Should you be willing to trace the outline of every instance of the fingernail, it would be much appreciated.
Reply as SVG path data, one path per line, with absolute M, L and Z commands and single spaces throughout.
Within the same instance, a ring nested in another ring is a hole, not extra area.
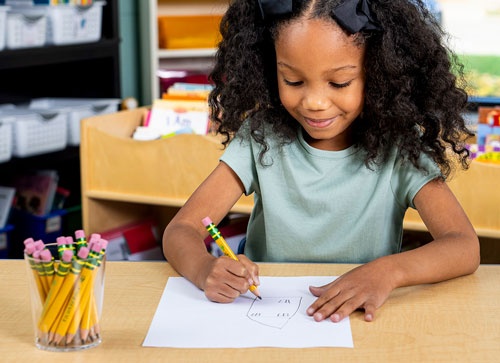
M 334 322 L 339 322 L 340 320 L 340 315 L 338 314 L 334 314 L 331 316 L 331 320 Z
M 323 319 L 323 315 L 321 313 L 317 313 L 315 314 L 314 315 L 314 319 L 319 322 L 320 321 L 324 320 Z
M 251 278 L 249 279 L 248 280 L 249 285 L 253 285 L 254 283 L 252 279 Z
M 260 281 L 258 276 L 255 276 L 254 280 L 256 285 L 260 285 Z
M 315 310 L 311 307 L 307 309 L 307 314 L 309 315 L 313 315 Z

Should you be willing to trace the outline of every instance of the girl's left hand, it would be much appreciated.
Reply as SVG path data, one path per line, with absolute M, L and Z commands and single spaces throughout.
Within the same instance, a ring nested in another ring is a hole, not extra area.
M 382 305 L 395 287 L 392 276 L 394 272 L 385 268 L 377 260 L 372 262 L 358 267 L 341 276 L 334 281 L 326 285 L 319 287 L 310 286 L 311 293 L 319 298 L 306 310 L 308 315 L 313 316 L 314 320 L 319 321 L 329 318 L 334 322 L 339 322 L 344 318 L 348 316 L 354 311 L 361 308 L 364 309 L 364 314 L 365 321 L 373 321 L 376 309 Z

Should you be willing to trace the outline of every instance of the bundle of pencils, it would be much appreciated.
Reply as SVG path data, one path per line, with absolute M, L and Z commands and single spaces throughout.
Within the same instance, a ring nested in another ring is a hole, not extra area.
M 79 230 L 75 232 L 75 241 L 71 236 L 67 237 L 62 236 L 57 239 L 57 251 L 51 252 L 48 245 L 30 238 L 25 241 L 25 257 L 28 261 L 32 271 L 36 290 L 35 298 L 39 299 L 41 313 L 37 317 L 37 339 L 40 344 L 58 346 L 83 345 L 99 339 L 100 329 L 99 322 L 101 297 L 103 280 L 99 272 L 104 273 L 102 265 L 108 242 L 96 234 L 92 234 L 88 242 L 83 231 Z M 98 283 L 98 291 L 97 297 L 95 287 Z

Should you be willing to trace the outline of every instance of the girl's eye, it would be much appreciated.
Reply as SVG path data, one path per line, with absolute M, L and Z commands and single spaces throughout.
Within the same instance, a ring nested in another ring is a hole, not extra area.
M 289 81 L 285 79 L 284 80 L 285 84 L 289 86 L 298 86 L 302 85 L 303 82 L 301 81 L 297 81 L 295 82 Z
M 351 83 L 353 81 L 347 81 L 349 82 L 341 83 L 337 83 L 331 82 L 330 85 L 335 88 L 343 88 L 348 87 Z

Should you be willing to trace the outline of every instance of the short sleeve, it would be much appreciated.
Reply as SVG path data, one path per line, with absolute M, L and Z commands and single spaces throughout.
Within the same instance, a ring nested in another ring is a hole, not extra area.
M 437 164 L 426 154 L 422 153 L 418 163 L 421 165 L 422 169 L 417 169 L 413 164 L 409 163 L 396 162 L 393 175 L 391 179 L 391 186 L 396 199 L 401 205 L 404 208 L 410 207 L 415 209 L 414 199 L 419 190 L 430 181 L 443 176 Z
M 257 174 L 255 167 L 254 147 L 255 147 L 250 136 L 247 128 L 242 127 L 234 139 L 230 143 L 219 160 L 225 163 L 234 171 L 241 181 L 245 189 L 245 194 L 249 195 L 259 189 L 258 185 Z

